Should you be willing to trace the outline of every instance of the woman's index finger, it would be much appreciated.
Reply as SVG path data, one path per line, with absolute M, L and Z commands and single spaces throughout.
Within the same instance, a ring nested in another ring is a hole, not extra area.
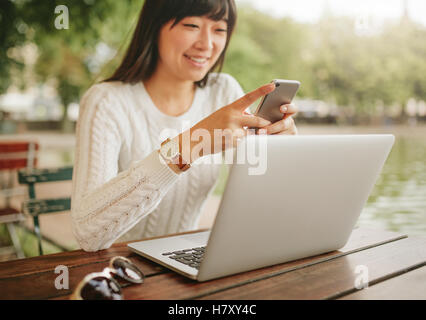
M 248 93 L 233 103 L 232 106 L 243 111 L 247 108 L 257 100 L 263 96 L 275 90 L 275 85 L 274 83 L 270 83 L 265 85 L 264 85 Z

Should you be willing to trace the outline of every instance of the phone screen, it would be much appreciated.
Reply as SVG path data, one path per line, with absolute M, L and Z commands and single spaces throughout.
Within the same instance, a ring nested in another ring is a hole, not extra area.
M 283 115 L 280 110 L 280 105 L 291 103 L 298 90 L 300 86 L 300 82 L 293 80 L 286 80 L 276 79 L 272 81 L 276 83 L 276 89 L 272 92 L 266 95 L 261 101 L 255 113 L 255 115 L 263 118 L 272 122 L 273 123 L 282 119 Z

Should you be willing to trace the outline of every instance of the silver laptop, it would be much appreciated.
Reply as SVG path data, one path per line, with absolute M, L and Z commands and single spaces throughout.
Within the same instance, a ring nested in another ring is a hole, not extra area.
M 350 135 L 276 136 L 251 136 L 241 142 L 236 149 L 236 153 L 248 150 L 250 143 L 267 143 L 261 154 L 266 155 L 266 170 L 260 174 L 253 174 L 253 162 L 233 160 L 224 194 L 212 230 L 131 243 L 127 246 L 138 254 L 192 279 L 203 281 L 316 255 L 336 250 L 345 245 L 371 192 L 394 143 L 394 135 Z

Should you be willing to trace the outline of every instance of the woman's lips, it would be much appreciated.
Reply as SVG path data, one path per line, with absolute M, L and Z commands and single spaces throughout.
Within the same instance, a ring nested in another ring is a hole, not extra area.
M 205 57 L 201 57 L 191 56 L 184 54 L 184 57 L 193 65 L 199 67 L 204 67 L 207 63 L 207 62 L 210 58 Z

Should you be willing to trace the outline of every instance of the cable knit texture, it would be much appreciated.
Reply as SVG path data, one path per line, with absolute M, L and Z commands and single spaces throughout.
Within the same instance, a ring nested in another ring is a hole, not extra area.
M 115 242 L 137 240 L 149 237 L 190 230 L 196 227 L 202 205 L 215 184 L 219 173 L 221 154 L 211 155 L 198 160 L 184 173 L 178 175 L 160 160 L 157 150 L 166 138 L 176 136 L 220 108 L 240 98 L 244 93 L 237 81 L 228 74 L 211 74 L 207 86 L 203 88 L 197 88 L 192 105 L 185 113 L 177 117 L 169 116 L 161 112 L 153 103 L 142 82 L 134 85 L 119 82 L 100 83 L 93 86 L 86 92 L 81 101 L 76 133 L 77 140 L 72 193 L 72 209 L 73 231 L 82 249 L 92 251 L 108 248 Z

